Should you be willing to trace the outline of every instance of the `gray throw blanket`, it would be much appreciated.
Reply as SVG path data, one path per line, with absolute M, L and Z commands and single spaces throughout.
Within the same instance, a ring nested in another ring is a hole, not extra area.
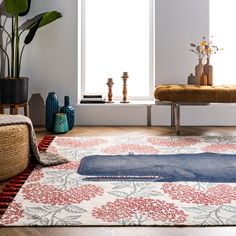
M 31 155 L 33 155 L 40 164 L 47 166 L 60 164 L 68 162 L 69 161 L 65 158 L 61 156 L 56 154 L 50 153 L 46 151 L 39 152 L 37 144 L 37 141 L 34 129 L 31 121 L 28 117 L 21 115 L 6 115 L 1 114 L 0 117 L 0 126 L 15 125 L 22 124 L 26 124 L 29 128 L 30 147 L 31 151 Z

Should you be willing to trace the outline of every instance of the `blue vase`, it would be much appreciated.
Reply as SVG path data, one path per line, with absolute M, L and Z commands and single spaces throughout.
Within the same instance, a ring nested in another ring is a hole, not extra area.
M 68 132 L 69 128 L 68 127 L 67 117 L 65 113 L 57 113 L 55 117 L 54 130 L 55 133 L 64 133 Z
M 65 96 L 64 99 L 64 107 L 61 108 L 60 111 L 61 112 L 66 114 L 67 116 L 68 126 L 70 131 L 73 128 L 75 120 L 75 114 L 74 109 L 70 104 L 70 100 L 69 96 Z
M 59 111 L 59 101 L 57 96 L 55 92 L 49 92 L 46 101 L 46 120 L 45 125 L 47 130 L 49 131 L 53 131 L 54 127 L 54 122 L 56 113 L 60 112 Z

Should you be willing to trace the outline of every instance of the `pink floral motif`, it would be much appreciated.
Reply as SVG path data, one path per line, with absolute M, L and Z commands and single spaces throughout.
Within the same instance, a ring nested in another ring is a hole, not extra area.
M 80 164 L 80 162 L 70 162 L 66 163 L 50 167 L 50 169 L 66 170 L 71 170 L 78 169 L 78 168 Z
M 32 172 L 29 177 L 28 176 L 27 182 L 33 182 L 41 180 L 44 176 L 44 174 L 41 167 L 36 167 Z
M 127 153 L 131 152 L 143 154 L 155 154 L 159 153 L 158 149 L 157 149 L 153 147 L 148 145 L 132 144 L 119 144 L 121 145 L 116 145 L 105 148 L 102 150 L 104 153 L 113 154 Z
M 58 138 L 54 140 L 55 144 L 60 145 L 62 147 L 80 148 L 86 148 L 91 147 L 102 144 L 108 141 L 104 140 L 106 139 L 98 138 L 93 138 L 86 140 L 78 140 L 71 138 Z
M 209 145 L 203 148 L 203 151 L 208 152 L 215 152 L 217 153 L 230 151 L 230 152 L 234 151 L 232 152 L 236 152 L 236 144 L 212 144 L 210 145 Z
M 181 202 L 198 204 L 209 205 L 218 205 L 227 204 L 231 203 L 232 200 L 236 200 L 236 187 L 233 187 L 229 185 L 223 184 L 217 184 L 216 186 L 210 187 L 206 190 L 202 191 L 200 191 L 191 186 L 187 185 L 172 183 L 164 183 L 162 186 L 163 191 L 168 194 L 174 200 L 180 200 Z
M 92 212 L 92 215 L 96 218 L 101 219 L 108 222 L 116 222 L 119 220 L 130 218 L 136 213 L 139 213 L 148 217 L 149 217 L 155 221 L 169 222 L 176 223 L 181 223 L 185 222 L 188 215 L 183 212 L 185 211 L 180 210 L 172 203 L 167 203 L 166 201 L 156 200 L 148 198 L 139 197 L 135 198 L 129 197 L 131 198 L 118 199 L 113 202 L 107 202 L 107 204 L 99 208 L 95 207 Z
M 51 145 L 47 148 L 47 152 L 49 152 L 55 154 L 59 154 L 57 148 Z
M 147 138 L 147 141 L 153 145 L 163 146 L 172 147 L 181 147 L 194 145 L 201 142 L 200 140 L 192 138 L 184 137 L 179 138 L 177 137 L 171 137 L 173 138 L 167 137 L 149 137 L 151 138 Z
M 72 188 L 66 191 L 59 190 L 52 186 L 42 185 L 38 183 L 33 183 L 27 185 L 22 188 L 22 191 L 24 199 L 28 200 L 35 203 L 42 203 L 54 205 L 65 205 L 75 203 L 79 203 L 83 201 L 89 201 L 90 199 L 103 194 L 104 190 L 101 188 L 91 184 L 85 185 L 83 185 L 77 188 Z
M 23 211 L 22 204 L 20 203 L 16 203 L 14 199 L 13 201 L 6 211 L 5 213 L 0 220 L 0 224 L 11 224 L 16 222 L 21 218 L 23 217 Z

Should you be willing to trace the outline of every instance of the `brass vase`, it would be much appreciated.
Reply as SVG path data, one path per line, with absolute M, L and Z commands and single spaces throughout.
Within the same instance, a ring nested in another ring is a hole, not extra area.
M 195 79 L 198 85 L 199 83 L 200 85 L 200 79 L 202 75 L 204 70 L 204 66 L 202 62 L 202 59 L 199 59 L 199 63 L 195 66 Z
M 207 78 L 207 85 L 212 86 L 213 84 L 213 67 L 214 66 L 210 65 L 210 58 L 207 58 L 207 62 L 204 66 L 204 74 L 206 74 Z

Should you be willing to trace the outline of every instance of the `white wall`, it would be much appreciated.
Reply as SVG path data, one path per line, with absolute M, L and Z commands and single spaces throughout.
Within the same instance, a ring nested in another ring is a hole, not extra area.
M 175 83 L 186 83 L 188 75 L 192 72 L 194 72 L 194 66 L 197 64 L 198 60 L 196 55 L 189 51 L 191 42 L 198 42 L 202 39 L 202 35 L 208 37 L 209 33 L 209 0 L 156 0 L 156 53 L 156 84 Z
M 39 30 L 32 42 L 25 50 L 22 67 L 22 75 L 28 76 L 30 79 L 30 94 L 35 93 L 41 93 L 45 100 L 48 92 L 52 91 L 56 92 L 62 103 L 64 95 L 70 95 L 73 104 L 76 104 L 77 100 L 77 0 L 32 0 L 32 5 L 29 17 L 33 16 L 39 13 L 51 10 L 56 10 L 62 13 L 63 17 Z

